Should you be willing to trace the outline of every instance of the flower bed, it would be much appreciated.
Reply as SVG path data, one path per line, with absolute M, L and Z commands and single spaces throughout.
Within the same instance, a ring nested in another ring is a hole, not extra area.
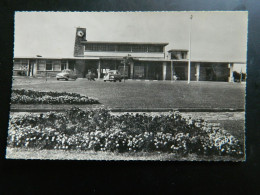
M 19 89 L 13 89 L 12 92 L 11 103 L 14 104 L 97 104 L 99 103 L 97 99 L 91 98 L 84 96 L 79 95 L 81 94 L 62 92 L 50 92 L 52 91 L 47 92 L 35 91 L 31 90 Z
M 231 155 L 237 157 L 243 157 L 243 145 L 233 136 L 218 127 L 200 120 L 195 120 L 182 118 L 178 112 L 172 112 L 167 115 L 156 116 L 152 116 L 145 114 L 133 114 L 113 115 L 107 110 L 103 109 L 83 111 L 77 108 L 73 108 L 63 113 L 50 112 L 38 115 L 32 114 L 10 118 L 8 142 L 8 146 L 13 147 L 18 147 L 48 149 L 87 150 L 121 152 L 137 151 L 152 152 L 156 151 L 161 152 L 169 152 L 183 154 L 195 153 L 199 155 Z

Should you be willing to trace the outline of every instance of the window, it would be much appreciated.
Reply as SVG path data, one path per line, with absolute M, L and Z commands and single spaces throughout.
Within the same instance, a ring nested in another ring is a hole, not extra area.
M 161 46 L 156 46 L 150 45 L 152 46 L 148 46 L 148 52 L 163 52 L 163 47 Z
M 116 49 L 115 45 L 107 45 L 107 51 L 115 51 Z
M 88 51 L 93 51 L 93 45 L 91 44 L 86 44 L 85 46 L 85 50 Z
M 14 61 L 14 65 L 13 69 L 16 70 L 27 70 L 28 68 L 28 60 L 16 60 Z
M 178 59 L 178 58 L 175 52 L 171 53 L 171 59 Z
M 98 45 L 94 44 L 92 45 L 93 51 L 98 51 Z
M 28 60 L 14 60 L 14 70 L 27 70 L 28 66 Z
M 130 44 L 104 44 L 98 43 L 94 44 L 90 43 L 85 45 L 85 51 L 114 51 L 131 52 L 163 52 L 163 46 L 154 45 L 150 45 Z
M 61 69 L 61 61 L 57 60 L 56 59 L 53 63 L 53 70 L 56 71 L 60 71 Z
M 132 51 L 135 52 L 147 52 L 147 46 L 143 45 L 133 45 L 132 47 Z
M 116 45 L 112 44 L 86 44 L 85 47 L 85 51 L 115 51 L 116 49 Z
M 132 50 L 132 49 L 131 45 L 118 45 L 118 51 L 122 51 L 131 52 Z
M 187 59 L 187 52 L 182 52 L 182 59 Z
M 37 70 L 42 71 L 44 71 L 46 66 L 46 61 L 44 60 L 40 60 L 39 59 L 38 64 Z
M 46 70 L 53 70 L 52 63 L 52 61 L 48 60 L 46 62 Z
M 14 60 L 14 62 L 13 69 L 16 70 L 21 70 L 21 60 Z
M 67 62 L 65 61 L 61 61 L 61 70 L 62 70 L 66 69 L 67 65 Z

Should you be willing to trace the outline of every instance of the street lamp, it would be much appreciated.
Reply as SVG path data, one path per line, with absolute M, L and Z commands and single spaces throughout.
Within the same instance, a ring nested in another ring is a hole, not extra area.
M 124 76 L 124 83 L 125 81 L 125 70 L 126 62 L 126 58 L 124 61 L 124 68 L 123 72 Z
M 190 23 L 189 38 L 189 56 L 188 71 L 188 85 L 190 82 L 190 76 L 191 62 L 191 35 L 192 21 L 193 15 L 191 15 L 190 18 Z

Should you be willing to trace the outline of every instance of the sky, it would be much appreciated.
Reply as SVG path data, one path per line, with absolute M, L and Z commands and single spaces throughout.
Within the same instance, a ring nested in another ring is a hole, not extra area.
M 76 27 L 82 27 L 86 28 L 86 40 L 92 41 L 139 42 L 165 42 L 169 43 L 165 50 L 176 49 L 189 49 L 189 33 L 191 28 L 191 59 L 205 61 L 223 61 L 246 62 L 247 46 L 247 23 L 248 13 L 243 11 L 229 12 L 198 12 L 15 12 L 14 57 L 34 57 L 38 55 L 45 57 L 73 57 L 73 53 Z M 192 21 L 189 15 L 193 15 Z

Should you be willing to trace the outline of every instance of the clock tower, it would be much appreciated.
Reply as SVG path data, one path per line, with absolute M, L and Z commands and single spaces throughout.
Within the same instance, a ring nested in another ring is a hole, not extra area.
M 82 41 L 86 41 L 86 28 L 81 28 L 79 26 L 76 30 L 75 42 L 74 49 L 74 57 L 79 57 L 84 56 L 84 44 L 83 46 Z

